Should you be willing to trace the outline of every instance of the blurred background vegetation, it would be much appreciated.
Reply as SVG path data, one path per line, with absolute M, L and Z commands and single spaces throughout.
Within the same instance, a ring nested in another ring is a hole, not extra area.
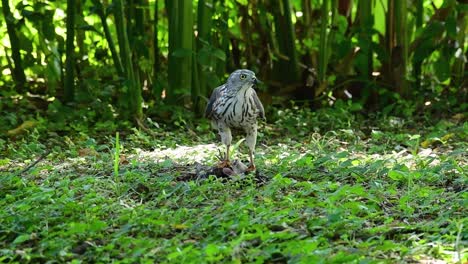
M 259 94 L 266 108 L 286 107 L 292 104 L 314 109 L 345 104 L 352 111 L 367 113 L 377 111 L 394 115 L 412 115 L 422 112 L 449 114 L 465 112 L 467 107 L 467 17 L 468 5 L 466 1 L 444 0 L 220 0 L 71 0 L 64 1 L 32 0 L 2 0 L 1 29 L 0 69 L 2 76 L 0 80 L 0 132 L 16 133 L 15 129 L 31 126 L 38 122 L 48 122 L 58 130 L 70 130 L 82 125 L 112 129 L 117 121 L 145 125 L 144 117 L 171 122 L 199 117 L 213 88 L 223 83 L 229 73 L 238 68 L 252 69 L 264 83 L 259 89 Z

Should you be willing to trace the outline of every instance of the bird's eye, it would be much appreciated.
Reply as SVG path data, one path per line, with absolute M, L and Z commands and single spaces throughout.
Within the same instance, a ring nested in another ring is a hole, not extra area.
M 245 74 L 241 74 L 240 77 L 241 81 L 242 80 L 246 79 L 247 76 Z

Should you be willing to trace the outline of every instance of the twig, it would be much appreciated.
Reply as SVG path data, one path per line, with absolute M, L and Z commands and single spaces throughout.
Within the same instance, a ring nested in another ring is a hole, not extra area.
M 30 164 L 22 170 L 19 173 L 19 175 L 23 174 L 29 170 L 37 164 L 47 156 L 50 152 L 50 150 L 46 150 L 37 160 Z

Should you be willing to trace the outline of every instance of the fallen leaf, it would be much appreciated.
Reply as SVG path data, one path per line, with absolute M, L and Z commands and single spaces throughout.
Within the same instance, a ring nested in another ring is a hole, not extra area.
M 37 123 L 35 120 L 27 120 L 29 121 L 24 121 L 21 125 L 14 129 L 7 131 L 7 134 L 11 136 L 19 135 L 20 134 L 31 128 L 35 127 Z

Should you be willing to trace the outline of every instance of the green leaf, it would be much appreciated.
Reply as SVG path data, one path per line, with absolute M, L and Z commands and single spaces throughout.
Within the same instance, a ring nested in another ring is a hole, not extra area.
M 79 223 L 73 222 L 69 224 L 69 232 L 72 234 L 78 234 L 83 233 L 87 230 L 88 226 L 88 225 L 84 223 Z
M 15 244 L 19 244 L 26 241 L 30 239 L 30 234 L 23 234 L 18 236 L 17 236 L 13 242 L 11 243 Z
M 407 173 L 401 171 L 395 170 L 391 170 L 388 172 L 388 176 L 392 179 L 395 180 L 399 181 L 397 180 L 402 180 L 407 178 Z
M 218 254 L 219 250 L 217 246 L 214 244 L 208 244 L 205 249 L 206 254 L 209 256 L 213 256 L 217 254 Z
M 457 23 L 454 12 L 447 19 L 445 25 L 447 33 L 448 36 L 454 39 L 457 37 Z
M 197 60 L 199 64 L 204 66 L 208 66 L 212 63 L 210 63 L 211 55 L 211 51 L 207 48 L 204 47 L 198 51 L 197 56 Z
M 226 59 L 226 55 L 224 51 L 219 49 L 215 49 L 213 52 L 213 56 L 224 62 Z
M 103 221 L 99 220 L 95 220 L 91 223 L 90 224 L 89 228 L 90 230 L 95 232 L 100 231 L 106 228 L 107 226 L 107 224 Z
M 434 71 L 438 79 L 442 82 L 446 80 L 450 77 L 450 65 L 449 60 L 443 55 L 439 57 L 439 58 L 434 64 Z

